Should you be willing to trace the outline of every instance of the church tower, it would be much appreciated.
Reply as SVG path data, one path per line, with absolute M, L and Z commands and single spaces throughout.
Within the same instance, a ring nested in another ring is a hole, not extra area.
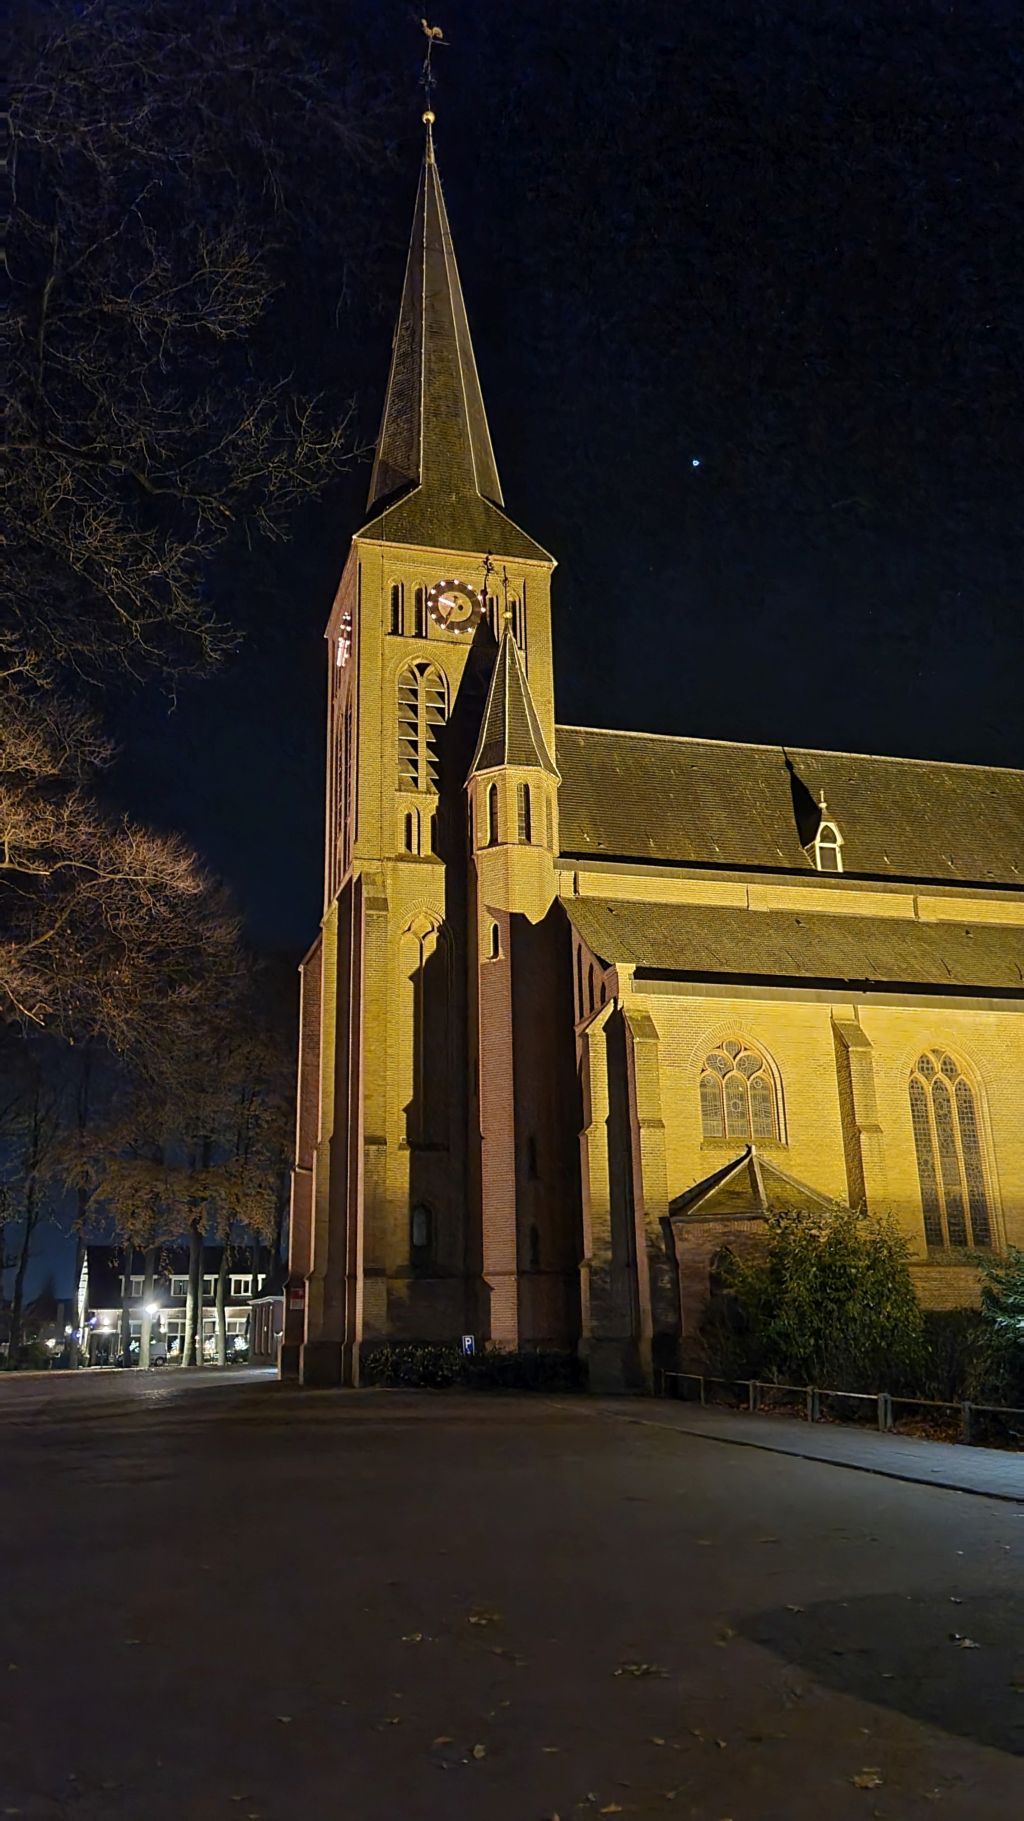
M 478 1129 L 492 1067 L 480 1043 L 481 949 L 494 922 L 508 950 L 510 920 L 542 922 L 553 902 L 557 807 L 550 611 L 551 557 L 505 515 L 427 114 L 425 148 L 383 415 L 371 477 L 367 521 L 353 539 L 328 626 L 328 744 L 324 914 L 320 937 L 303 966 L 297 1159 L 293 1182 L 290 1275 L 281 1371 L 314 1385 L 357 1382 L 360 1346 L 387 1338 L 448 1342 L 467 1332 L 490 1338 L 492 1227 L 504 1221 L 502 1283 L 541 1254 L 514 1208 L 490 1219 L 493 1141 Z M 468 800 L 475 831 L 497 793 L 496 838 L 485 851 L 470 842 Z M 503 1339 L 519 1334 L 519 1316 L 497 1322 Z M 524 1165 L 539 1173 L 537 1132 Z

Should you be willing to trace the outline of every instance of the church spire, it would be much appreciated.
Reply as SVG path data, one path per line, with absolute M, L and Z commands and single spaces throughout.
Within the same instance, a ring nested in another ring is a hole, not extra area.
M 385 403 L 367 499 L 371 520 L 361 535 L 390 541 L 469 551 L 480 550 L 549 561 L 547 554 L 504 516 L 503 501 L 433 144 L 434 111 L 426 109 L 426 141 Z
M 433 145 L 433 112 L 424 115 L 427 135 L 384 412 L 373 467 L 368 504 L 372 512 L 397 492 L 415 484 L 472 491 L 500 506 L 502 497 Z

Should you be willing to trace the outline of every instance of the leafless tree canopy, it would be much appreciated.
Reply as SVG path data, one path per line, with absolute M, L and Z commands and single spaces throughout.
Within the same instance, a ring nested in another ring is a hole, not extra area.
M 51 1030 L 76 1039 L 99 1037 L 115 1052 L 152 1070 L 161 1056 L 170 1056 L 176 1029 L 198 1022 L 207 1007 L 229 998 L 237 968 L 237 923 L 224 898 L 183 842 L 104 815 L 94 800 L 90 775 L 108 754 L 107 743 L 90 714 L 54 693 L 30 698 L 11 691 L 0 719 L 0 887 L 4 912 L 0 930 L 0 1012 L 31 1028 Z
M 140 674 L 206 668 L 234 637 L 218 616 L 206 588 L 210 557 L 230 535 L 280 534 L 292 506 L 324 484 L 349 455 L 348 421 L 292 389 L 290 349 L 268 346 L 260 326 L 284 271 L 278 241 L 301 220 L 315 142 L 321 194 L 325 159 L 341 174 L 365 153 L 364 126 L 337 80 L 327 83 L 300 7 L 144 0 L 95 0 L 85 5 L 55 4 L 22 33 L 10 91 L 12 207 L 7 250 L 12 302 L 4 333 L 10 399 L 4 476 L 10 541 L 2 607 L 5 668 L 46 684 L 69 665 L 91 677 L 117 662 Z

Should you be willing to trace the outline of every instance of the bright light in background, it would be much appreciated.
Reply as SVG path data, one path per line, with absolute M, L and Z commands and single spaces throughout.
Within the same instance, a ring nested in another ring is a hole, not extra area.
M 695 469 L 699 468 L 701 465 L 701 459 L 696 457 L 691 459 L 691 467 Z
M 150 1302 L 145 1305 L 145 1313 L 152 1318 L 158 1315 L 160 1311 L 160 1305 L 155 1302 Z
M 46 1346 L 50 1349 L 54 1349 L 57 1343 L 55 1338 L 51 1337 L 46 1340 Z

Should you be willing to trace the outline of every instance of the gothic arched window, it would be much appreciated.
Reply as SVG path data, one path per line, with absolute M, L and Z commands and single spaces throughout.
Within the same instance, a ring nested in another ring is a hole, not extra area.
M 398 763 L 400 788 L 435 792 L 438 788 L 438 735 L 447 718 L 447 689 L 444 676 L 433 666 L 423 662 L 407 666 L 398 679 Z
M 414 591 L 413 624 L 414 637 L 427 637 L 427 623 L 425 589 L 421 586 L 417 586 Z
M 487 818 L 487 846 L 493 846 L 498 844 L 499 836 L 498 786 L 493 782 L 488 786 L 486 798 Z
M 528 783 L 520 782 L 517 787 L 518 839 L 520 843 L 527 844 L 532 843 L 532 811 L 530 787 Z
M 390 633 L 397 635 L 401 635 L 404 629 L 404 586 L 397 582 L 391 585 L 390 592 Z
M 990 1211 L 986 1189 L 975 1091 L 957 1063 L 942 1050 L 930 1050 L 919 1055 L 910 1076 L 909 1095 L 926 1241 L 932 1247 L 988 1247 L 992 1244 Z
M 708 1138 L 776 1139 L 780 1136 L 775 1084 L 764 1058 L 750 1046 L 737 1039 L 729 1039 L 707 1055 L 702 1066 L 699 1087 L 703 1137 Z

